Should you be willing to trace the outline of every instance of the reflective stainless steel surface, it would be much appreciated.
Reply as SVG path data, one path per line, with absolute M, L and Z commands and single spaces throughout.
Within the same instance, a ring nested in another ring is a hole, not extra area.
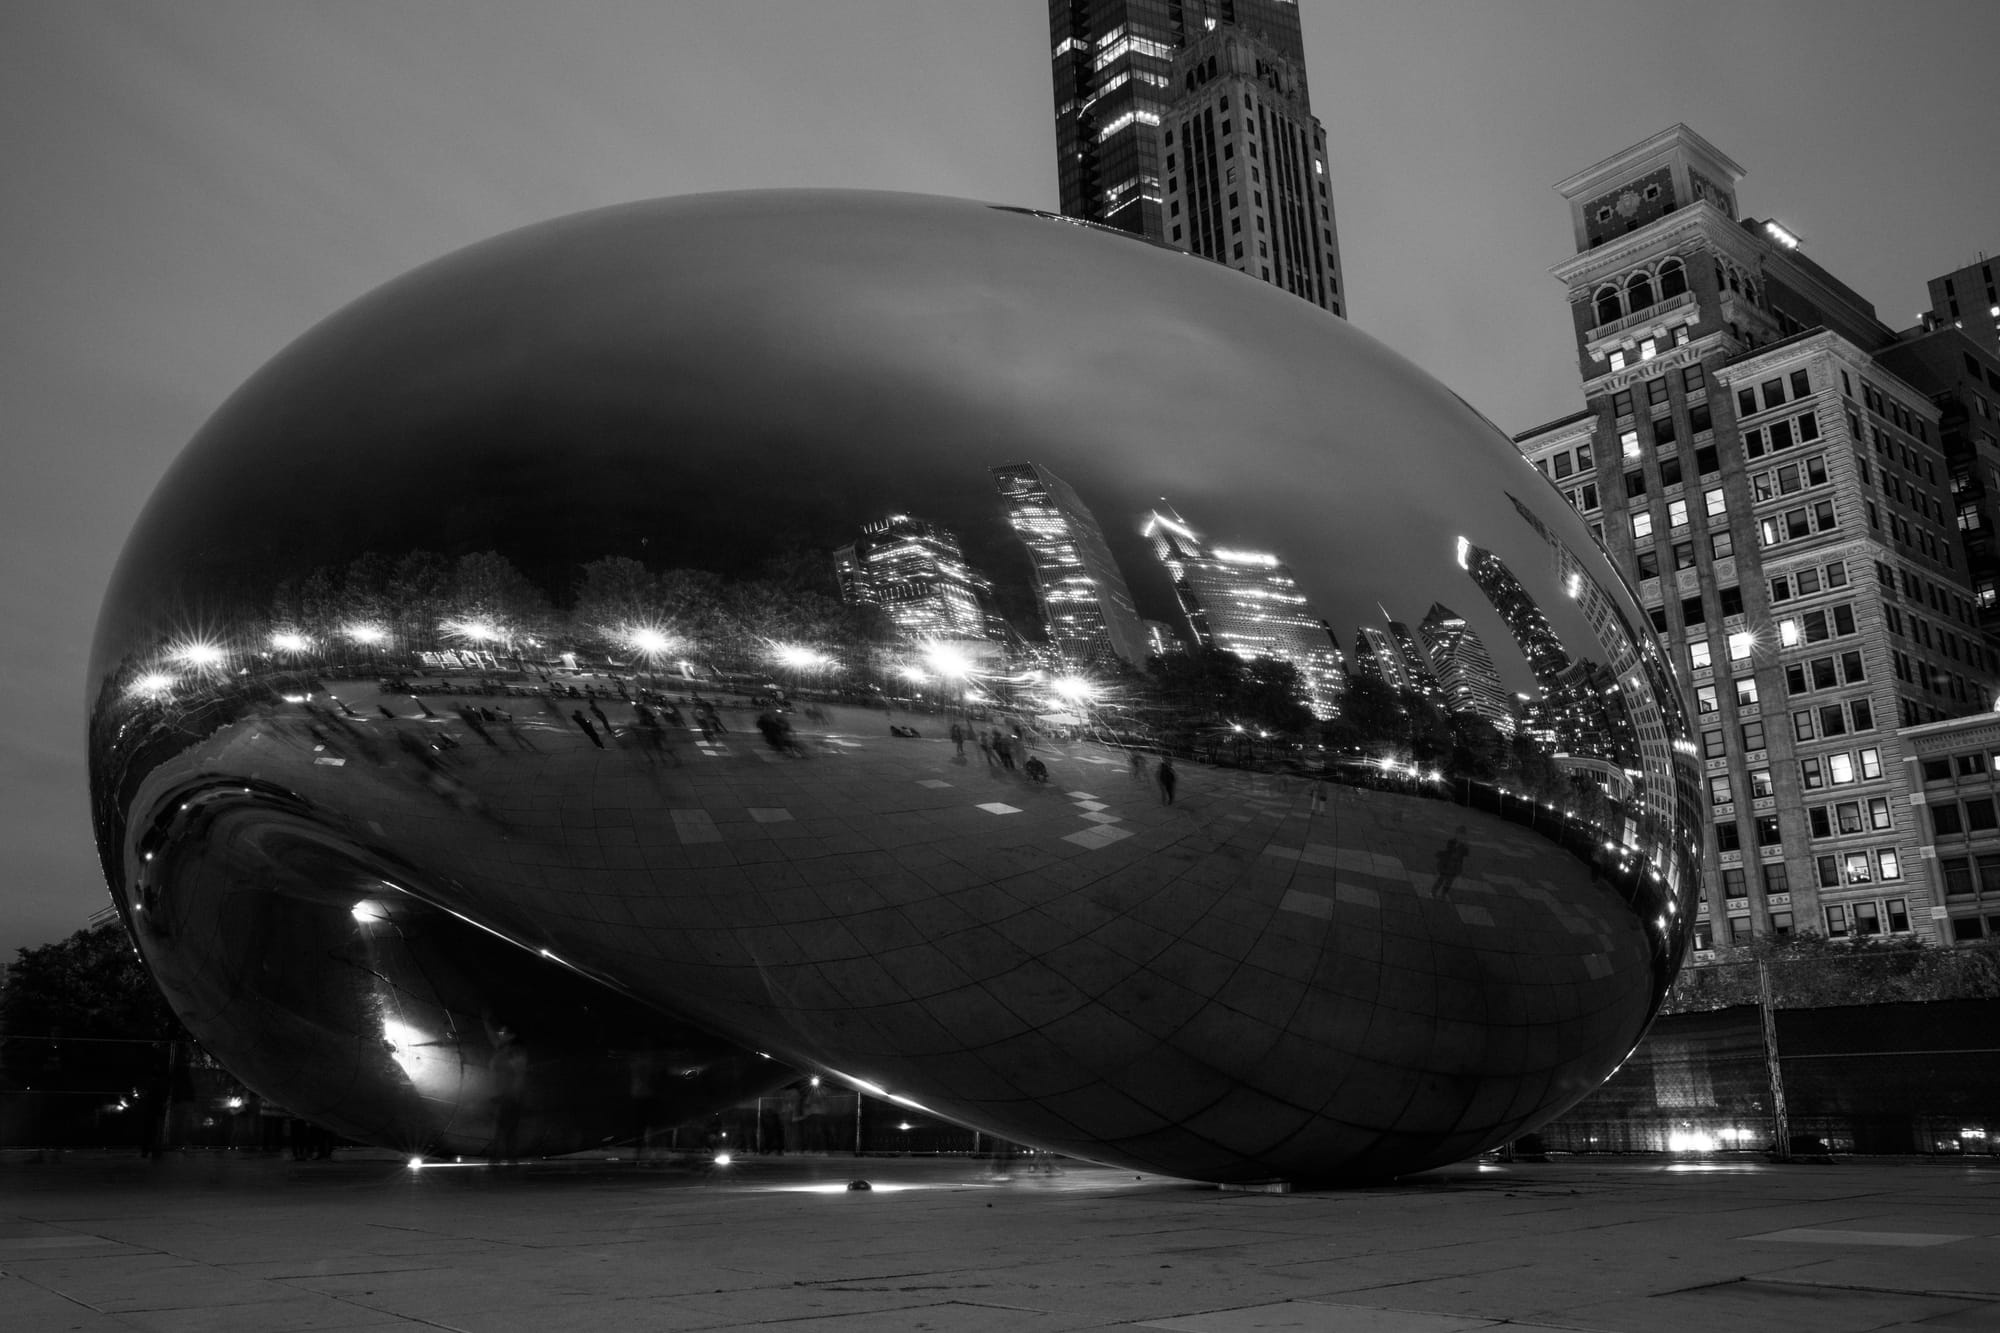
M 1495 429 L 1435 382 L 1346 324 L 1266 284 L 1126 237 L 1018 210 L 907 196 L 805 192 L 672 199 L 572 216 L 495 239 L 422 268 L 340 311 L 275 358 L 220 410 L 168 473 L 130 540 L 105 603 L 91 667 L 93 798 L 104 867 L 148 963 L 193 1031 L 259 1092 L 351 1135 L 433 1152 L 545 1152 L 632 1134 L 821 1070 L 1006 1136 L 1112 1163 L 1214 1180 L 1369 1178 L 1454 1160 L 1534 1127 L 1602 1080 L 1638 1040 L 1683 955 L 1696 894 L 1695 760 L 1672 672 L 1583 523 Z

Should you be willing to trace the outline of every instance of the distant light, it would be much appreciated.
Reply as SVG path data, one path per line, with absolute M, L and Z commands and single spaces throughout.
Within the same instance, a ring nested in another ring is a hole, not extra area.
M 310 642 L 304 635 L 289 631 L 280 631 L 272 634 L 269 640 L 271 647 L 286 652 L 302 652 L 308 649 Z
M 1989 315 L 1996 317 L 2000 317 L 2000 303 L 1989 307 Z
M 421 1169 L 424 1165 L 424 1159 L 420 1156 L 412 1156 L 407 1163 L 408 1169 L 413 1171 Z
M 1776 222 L 1767 220 L 1764 225 L 1764 229 L 1769 237 L 1778 244 L 1788 249 L 1796 249 L 1801 242 L 1798 237 Z
M 1269 568 L 1277 566 L 1280 562 L 1274 554 L 1259 552 L 1216 548 L 1213 552 L 1216 559 L 1227 564 L 1256 565 Z
M 924 650 L 924 657 L 928 665 L 943 678 L 963 678 L 972 673 L 974 662 L 964 651 L 946 643 L 932 643 Z
M 385 631 L 378 626 L 362 624 L 348 627 L 344 631 L 349 638 L 360 644 L 371 645 L 384 641 L 387 636 Z
M 909 1131 L 912 1127 L 911 1123 L 907 1121 L 903 1121 L 899 1123 L 898 1129 L 902 1131 Z
M 175 678 L 163 673 L 154 672 L 144 674 L 135 680 L 128 688 L 129 692 L 136 695 L 156 696 L 168 693 L 176 683 Z
M 373 900 L 363 900 L 356 903 L 350 910 L 350 915 L 359 923 L 369 923 L 388 919 L 388 912 L 382 904 Z
M 244 1098 L 237 1096 L 232 1096 L 227 1099 L 225 1103 L 226 1107 L 231 1110 L 241 1110 L 245 1104 Z
M 202 667 L 218 665 L 224 660 L 224 652 L 219 646 L 204 642 L 190 642 L 176 648 L 171 652 L 174 659 L 191 666 Z
M 1095 697 L 1096 687 L 1091 681 L 1079 676 L 1070 675 L 1056 677 L 1049 682 L 1050 690 L 1062 697 L 1076 703 L 1087 703 Z
M 819 669 L 832 664 L 833 658 L 809 646 L 774 644 L 771 649 L 774 659 L 782 665 L 801 670 Z
M 467 619 L 447 620 L 440 626 L 446 633 L 474 643 L 484 643 L 496 641 L 503 637 L 499 628 L 489 620 L 468 618 Z
M 713 1159 L 714 1165 L 721 1167 L 725 1167 L 731 1164 L 732 1160 L 732 1155 L 726 1151 L 716 1153 Z
M 673 644 L 672 638 L 658 628 L 642 626 L 628 628 L 625 632 L 625 638 L 630 645 L 639 651 L 651 655 L 658 655 L 669 651 Z

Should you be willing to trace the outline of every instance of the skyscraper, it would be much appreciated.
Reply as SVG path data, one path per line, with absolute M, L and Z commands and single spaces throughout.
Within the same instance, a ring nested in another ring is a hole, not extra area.
M 1061 211 L 1217 259 L 1341 314 L 1344 307 L 1323 130 L 1311 114 L 1298 9 L 1293 0 L 1049 0 L 1052 79 Z M 1194 229 L 1198 209 L 1207 229 Z
M 1449 711 L 1482 717 L 1507 735 L 1513 732 L 1513 719 L 1507 696 L 1491 657 L 1481 638 L 1460 615 L 1440 603 L 1433 604 L 1418 629 L 1432 662 Z
M 882 606 L 902 632 L 915 639 L 985 638 L 985 618 L 979 596 L 991 586 L 965 563 L 956 534 L 941 525 L 899 513 L 865 525 L 860 539 L 835 552 L 835 567 L 845 600 Z
M 1142 529 L 1169 574 L 1193 636 L 1197 643 L 1224 649 L 1246 659 L 1269 657 L 1288 662 L 1298 671 L 1314 715 L 1325 719 L 1336 715 L 1345 678 L 1335 642 L 1324 621 L 1316 616 L 1288 566 L 1270 552 L 1214 547 L 1176 515 L 1153 512 Z
M 1501 557 L 1460 537 L 1458 544 L 1458 559 L 1508 627 L 1536 679 L 1545 690 L 1554 686 L 1571 664 L 1572 658 L 1541 608 Z
M 990 468 L 1010 523 L 1027 548 L 1035 574 L 1037 595 L 1050 645 L 1066 663 L 1111 665 L 1115 659 L 1141 666 L 1147 657 L 1147 637 L 1132 596 L 1094 516 L 1069 484 L 1038 464 L 1023 462 Z
M 1402 661 L 1404 673 L 1409 682 L 1409 687 L 1434 704 L 1442 706 L 1445 700 L 1434 666 L 1424 646 L 1406 623 L 1389 617 L 1386 608 L 1381 608 L 1377 609 L 1383 609 L 1386 623 L 1392 640 Z
M 1163 134 L 1167 242 L 1281 287 L 1336 314 L 1343 313 L 1340 266 L 1327 172 L 1324 131 L 1305 101 L 1304 70 L 1257 35 L 1227 26 L 1196 36 L 1176 57 L 1171 74 L 1178 94 L 1168 108 Z
M 1523 452 L 1565 492 L 1636 587 L 1662 645 L 1689 673 L 1713 825 L 1703 860 L 1710 896 L 1697 929 L 1698 950 L 1808 929 L 1837 939 L 1894 921 L 1921 938 L 1937 939 L 1931 908 L 1947 911 L 1942 885 L 1930 883 L 1897 728 L 1988 707 L 1997 659 L 1978 631 L 1977 603 L 1954 520 L 1961 464 L 1945 451 L 1938 394 L 1868 302 L 1810 259 L 1783 224 L 1738 216 L 1739 165 L 1684 125 L 1676 125 L 1563 181 L 1578 253 L 1553 269 L 1569 291 L 1587 408 L 1518 437 Z

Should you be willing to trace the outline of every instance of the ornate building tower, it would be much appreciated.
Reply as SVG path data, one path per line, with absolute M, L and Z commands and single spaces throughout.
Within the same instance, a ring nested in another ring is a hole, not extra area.
M 1299 17 L 1296 0 L 1049 0 L 1052 77 L 1061 211 L 1204 255 L 1287 289 L 1339 315 L 1344 307 L 1323 130 L 1311 114 Z
M 1981 636 L 1947 488 L 1951 481 L 1931 395 L 1890 370 L 1882 355 L 1897 339 L 1867 302 L 1804 255 L 1786 227 L 1737 218 L 1740 166 L 1684 125 L 1676 125 L 1561 182 L 1578 253 L 1552 270 L 1569 291 L 1586 410 L 1518 437 L 1523 453 L 1571 498 L 1636 587 L 1662 645 L 1690 679 L 1713 826 L 1704 855 L 1709 895 L 1697 941 L 1702 951 L 1808 930 L 1836 937 L 1894 929 L 1935 940 L 1944 898 L 1925 872 L 1897 728 L 1989 707 L 1997 659 Z

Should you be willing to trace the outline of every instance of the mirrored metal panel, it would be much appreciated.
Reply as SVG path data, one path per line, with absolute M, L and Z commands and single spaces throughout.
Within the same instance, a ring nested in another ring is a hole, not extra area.
M 104 605 L 90 680 L 95 822 L 107 876 L 151 967 L 193 1031 L 261 1093 L 363 1138 L 438 1151 L 545 1151 L 585 1145 L 815 1069 L 1017 1140 L 1141 1169 L 1216 1180 L 1374 1178 L 1455 1160 L 1530 1129 L 1594 1087 L 1638 1041 L 1684 953 L 1696 891 L 1695 758 L 1673 673 L 1583 522 L 1490 424 L 1421 372 L 1343 322 L 1260 281 L 1118 234 L 1016 209 L 921 197 L 815 192 L 707 196 L 604 209 L 512 233 L 427 266 L 347 307 L 280 354 L 227 403 L 171 469 L 132 536 Z

